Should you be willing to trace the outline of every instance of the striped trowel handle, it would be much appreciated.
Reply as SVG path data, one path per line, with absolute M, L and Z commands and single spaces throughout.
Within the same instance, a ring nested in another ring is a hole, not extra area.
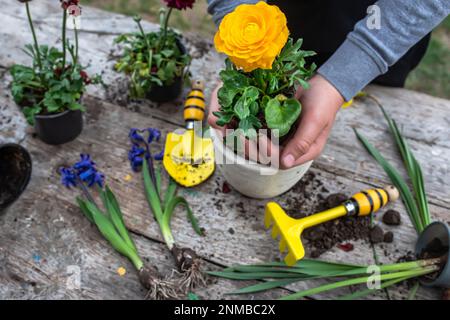
M 204 119 L 205 111 L 205 99 L 203 89 L 204 91 L 204 85 L 202 81 L 198 80 L 194 80 L 192 83 L 192 89 L 187 98 L 185 103 L 184 110 L 184 118 L 186 122 L 201 121 Z
M 349 215 L 365 216 L 377 211 L 381 208 L 385 206 L 388 202 L 397 200 L 399 196 L 399 192 L 394 186 L 388 186 L 382 189 L 372 189 L 360 192 L 354 195 L 350 200 L 346 201 L 344 205 L 346 206 Z

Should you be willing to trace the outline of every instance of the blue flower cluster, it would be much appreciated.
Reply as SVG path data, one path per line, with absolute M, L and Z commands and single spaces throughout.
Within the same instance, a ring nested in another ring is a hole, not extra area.
M 79 183 L 86 183 L 88 187 L 92 187 L 96 184 L 101 187 L 103 187 L 105 178 L 103 173 L 102 173 L 97 170 L 95 162 L 91 160 L 90 155 L 86 154 L 80 154 L 80 161 L 76 163 L 71 167 L 61 167 L 59 171 L 61 175 L 61 183 L 65 186 L 69 188 L 78 186 Z
M 141 169 L 143 164 L 144 158 L 151 162 L 151 159 L 162 160 L 164 155 L 164 149 L 159 153 L 155 155 L 152 155 L 150 149 L 150 144 L 155 141 L 159 141 L 161 137 L 161 132 L 157 129 L 151 128 L 141 129 L 131 128 L 129 134 L 129 138 L 132 144 L 132 146 L 128 154 L 128 158 L 130 162 L 133 171 L 137 172 Z

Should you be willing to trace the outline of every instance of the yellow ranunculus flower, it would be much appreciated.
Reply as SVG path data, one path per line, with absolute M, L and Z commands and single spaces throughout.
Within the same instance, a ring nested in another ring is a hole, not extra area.
M 289 33 L 287 26 L 287 21 L 283 12 L 276 5 L 269 5 L 264 2 L 258 2 L 256 5 L 244 4 L 237 6 L 235 10 L 224 17 L 215 36 L 214 41 L 216 50 L 226 54 L 237 67 L 242 68 L 245 72 L 249 72 L 258 68 L 265 69 L 271 69 L 273 62 L 284 46 L 287 41 Z

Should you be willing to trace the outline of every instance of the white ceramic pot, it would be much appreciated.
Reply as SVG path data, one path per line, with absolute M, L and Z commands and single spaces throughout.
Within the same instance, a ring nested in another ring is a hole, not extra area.
M 310 167 L 313 161 L 311 161 L 300 166 L 285 170 L 278 169 L 247 160 L 240 156 L 224 145 L 223 139 L 219 138 L 220 134 L 214 129 L 210 129 L 210 134 L 214 144 L 216 164 L 228 183 L 236 190 L 244 195 L 252 198 L 265 199 L 274 197 L 282 194 L 292 188 L 304 175 Z

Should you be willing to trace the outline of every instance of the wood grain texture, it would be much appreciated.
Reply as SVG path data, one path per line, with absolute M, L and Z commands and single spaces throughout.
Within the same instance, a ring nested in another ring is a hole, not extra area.
M 29 60 L 19 49 L 31 40 L 23 8 L 18 2 L 6 4 L 6 0 L 0 0 L 2 28 L 0 32 L 0 142 L 22 142 L 32 153 L 34 168 L 32 182 L 20 201 L 13 205 L 0 218 L 0 297 L 31 299 L 49 298 L 98 299 L 140 299 L 144 295 L 130 264 L 111 249 L 94 228 L 83 218 L 74 204 L 74 192 L 61 188 L 57 168 L 75 162 L 79 153 L 90 153 L 108 178 L 108 182 L 119 197 L 127 225 L 132 231 L 141 252 L 163 272 L 172 268 L 171 259 L 161 242 L 161 237 L 144 198 L 140 176 L 131 172 L 127 159 L 127 134 L 130 127 L 156 127 L 167 133 L 182 125 L 181 100 L 159 106 L 146 101 L 130 101 L 127 96 L 127 79 L 113 70 L 115 57 L 120 50 L 112 45 L 113 39 L 120 33 L 133 31 L 135 27 L 131 18 L 90 8 L 84 9 L 80 43 L 83 63 L 90 64 L 89 73 L 101 72 L 108 88 L 90 88 L 83 102 L 88 108 L 83 134 L 76 141 L 60 146 L 48 146 L 33 137 L 18 108 L 11 100 L 8 87 L 11 79 L 6 69 L 16 62 L 28 64 Z M 245 198 L 234 191 L 222 193 L 223 177 L 217 172 L 206 183 L 191 189 L 180 189 L 179 193 L 187 198 L 206 233 L 204 238 L 198 237 L 191 228 L 182 210 L 177 210 L 172 225 L 177 243 L 193 248 L 202 256 L 206 270 L 234 264 L 265 262 L 281 258 L 277 250 L 277 245 L 263 227 L 264 201 Z M 352 128 L 356 126 L 396 167 L 401 168 L 401 163 L 380 111 L 370 100 L 359 100 L 353 106 L 340 112 L 325 152 L 311 167 L 314 178 L 302 181 L 290 191 L 274 200 L 291 212 L 302 209 L 294 207 L 300 203 L 303 210 L 310 210 L 320 201 L 319 196 L 339 192 L 349 195 L 363 189 L 386 184 L 389 180 L 380 167 L 374 162 L 355 138 Z M 400 125 L 423 168 L 434 220 L 450 221 L 450 188 L 448 126 L 450 122 L 450 102 L 411 91 L 373 86 L 367 90 L 377 96 Z M 193 58 L 191 76 L 205 79 L 208 94 L 217 82 L 217 76 L 224 59 L 215 53 L 210 42 L 190 34 L 185 39 Z M 402 203 L 398 202 L 390 206 L 401 212 L 403 222 L 400 227 L 382 227 L 395 233 L 393 244 L 376 245 L 375 249 L 383 263 L 395 262 L 414 248 L 416 235 Z M 58 45 L 60 6 L 45 0 L 31 3 L 41 42 Z M 363 241 L 356 241 L 354 251 L 347 253 L 335 248 L 324 254 L 321 259 L 367 264 L 374 263 L 371 245 Z M 242 286 L 243 283 L 220 280 L 197 293 L 204 298 L 228 298 L 224 294 Z M 78 265 L 82 272 L 82 289 L 67 290 L 67 266 Z M 439 290 L 422 288 L 417 295 L 421 299 L 439 298 Z M 390 290 L 392 298 L 403 299 L 408 295 L 405 285 Z M 297 290 L 317 285 L 320 281 L 290 285 L 287 290 Z M 274 298 L 290 292 L 286 290 L 277 290 L 255 297 Z M 115 270 L 122 265 L 129 271 L 124 278 L 119 277 Z M 328 298 L 350 292 L 341 290 L 316 298 Z M 154 25 L 145 22 L 145 30 L 156 29 Z M 386 298 L 382 292 L 371 297 L 377 299 Z M 161 142 L 154 146 L 156 152 L 163 146 Z M 124 180 L 127 174 L 133 175 L 131 181 Z M 37 263 L 36 255 L 43 259 Z

